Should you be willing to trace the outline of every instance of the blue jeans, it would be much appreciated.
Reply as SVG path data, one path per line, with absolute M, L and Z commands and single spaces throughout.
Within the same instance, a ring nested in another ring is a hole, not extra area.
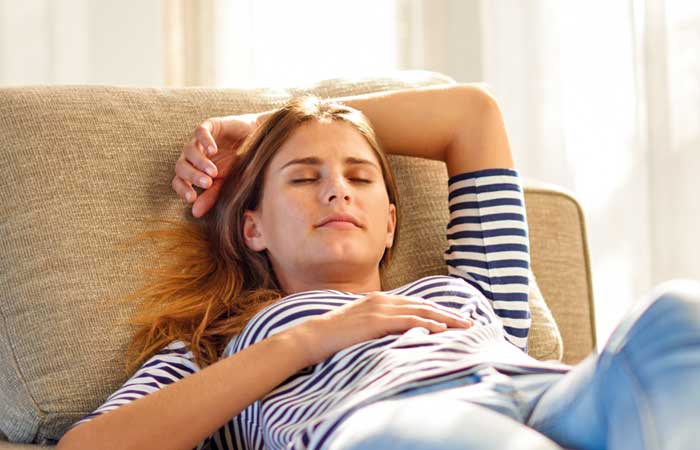
M 416 389 L 360 408 L 343 421 L 327 446 L 328 450 L 417 450 L 514 449 L 649 450 L 653 449 L 686 450 L 699 448 L 700 432 L 700 281 L 674 280 L 659 285 L 649 296 L 628 313 L 612 334 L 601 353 L 593 353 L 566 373 L 506 374 L 489 367 L 461 379 Z

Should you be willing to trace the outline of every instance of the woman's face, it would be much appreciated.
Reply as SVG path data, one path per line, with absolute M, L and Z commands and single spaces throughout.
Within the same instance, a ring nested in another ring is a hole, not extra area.
M 256 211 L 246 211 L 244 217 L 244 234 L 247 246 L 255 251 L 266 250 L 278 280 L 287 294 L 314 289 L 333 289 L 359 293 L 380 290 L 378 265 L 386 248 L 392 245 L 396 219 L 395 206 L 389 202 L 378 158 L 366 140 L 352 125 L 340 121 L 320 122 L 312 120 L 298 127 L 273 157 L 266 169 L 261 203 Z M 357 221 L 357 225 L 346 222 L 331 222 L 323 226 L 318 226 L 330 214 L 348 214 Z

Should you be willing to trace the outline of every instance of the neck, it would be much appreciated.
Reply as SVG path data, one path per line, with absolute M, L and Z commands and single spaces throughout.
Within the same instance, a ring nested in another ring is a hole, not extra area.
M 358 294 L 362 294 L 382 290 L 381 285 L 381 280 L 378 267 L 365 276 L 351 279 L 347 279 L 348 273 L 357 272 L 346 268 L 341 275 L 335 276 L 330 276 L 326 273 L 322 278 L 315 274 L 310 274 L 318 277 L 299 277 L 301 276 L 283 274 L 277 277 L 280 284 L 286 295 L 313 290 L 334 290 Z

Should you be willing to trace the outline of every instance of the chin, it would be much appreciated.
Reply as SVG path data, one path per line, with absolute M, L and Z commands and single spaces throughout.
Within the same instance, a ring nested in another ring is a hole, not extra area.
M 356 258 L 342 257 L 343 256 L 336 258 L 320 258 L 313 261 L 314 271 L 321 273 L 340 274 L 347 278 L 349 269 L 355 271 L 368 267 L 372 264 L 366 260 L 357 260 Z

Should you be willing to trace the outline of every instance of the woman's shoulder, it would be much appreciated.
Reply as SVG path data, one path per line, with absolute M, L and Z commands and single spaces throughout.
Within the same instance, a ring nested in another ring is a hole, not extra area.
M 136 377 L 147 374 L 159 373 L 164 370 L 171 374 L 180 378 L 200 370 L 199 366 L 195 360 L 189 343 L 181 340 L 173 340 L 158 351 L 151 355 L 141 366 L 134 375 Z M 174 374 L 173 370 L 178 372 Z
M 188 343 L 182 340 L 177 339 L 172 341 L 168 344 L 162 347 L 155 355 L 164 354 L 170 354 L 175 353 L 180 354 L 184 354 L 190 351 L 190 347 Z
M 152 362 L 156 360 L 166 361 L 185 360 L 193 361 L 194 359 L 191 349 L 190 343 L 178 339 L 172 341 L 168 344 L 164 346 L 150 357 L 148 362 Z

